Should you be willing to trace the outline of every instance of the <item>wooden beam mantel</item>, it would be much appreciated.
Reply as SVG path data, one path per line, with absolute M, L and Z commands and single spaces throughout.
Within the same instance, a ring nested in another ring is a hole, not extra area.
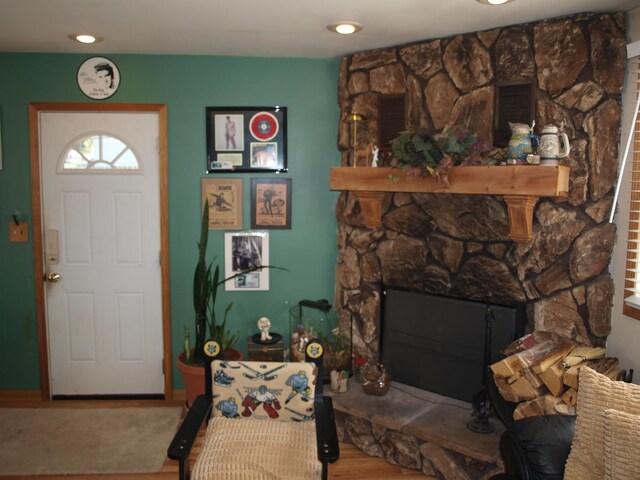
M 431 177 L 407 176 L 398 168 L 348 167 L 332 167 L 330 174 L 330 190 L 345 190 L 354 192 L 360 203 L 364 224 L 370 228 L 376 228 L 381 224 L 382 210 L 382 199 L 385 192 L 436 193 L 498 195 L 502 196 L 508 208 L 510 238 L 517 242 L 526 242 L 532 238 L 533 213 L 535 205 L 540 197 L 564 197 L 568 195 L 570 168 L 565 166 L 540 166 L 518 165 L 514 166 L 483 166 L 453 167 L 448 174 L 448 185 Z

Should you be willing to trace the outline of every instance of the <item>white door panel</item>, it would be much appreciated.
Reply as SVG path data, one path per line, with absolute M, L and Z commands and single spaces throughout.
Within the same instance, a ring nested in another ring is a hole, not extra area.
M 164 392 L 164 378 L 162 372 L 162 313 L 160 252 L 159 161 L 157 142 L 159 126 L 157 113 L 94 113 L 40 112 L 41 167 L 44 235 L 55 229 L 58 233 L 59 256 L 56 263 L 45 260 L 46 274 L 57 273 L 60 280 L 46 285 L 51 387 L 53 395 L 136 394 L 160 394 Z M 67 172 L 61 168 L 61 159 L 69 147 L 83 137 L 96 133 L 102 133 L 118 138 L 131 147 L 141 165 L 141 170 L 120 170 L 107 173 L 88 170 Z

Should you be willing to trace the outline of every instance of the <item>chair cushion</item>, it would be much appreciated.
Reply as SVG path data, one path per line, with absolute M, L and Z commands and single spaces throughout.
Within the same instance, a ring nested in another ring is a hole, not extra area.
M 640 471 L 640 456 L 637 451 L 640 444 L 640 416 L 626 413 L 611 409 L 607 409 L 604 413 L 604 450 L 605 480 L 630 479 L 636 477 Z
M 575 433 L 565 471 L 565 480 L 601 480 L 605 477 L 604 454 L 604 411 L 609 408 L 635 415 L 640 415 L 640 386 L 619 381 L 613 381 L 607 377 L 587 367 L 581 367 L 579 374 L 579 383 L 577 403 L 577 412 Z
M 221 417 L 213 417 L 209 423 L 201 451 L 193 470 L 192 479 L 197 480 L 265 480 L 280 479 L 287 480 L 320 479 L 322 468 L 317 456 L 315 422 L 275 422 L 249 418 L 240 421 Z
M 215 417 L 269 419 L 285 421 L 293 420 L 297 422 L 312 420 L 314 416 L 314 400 L 317 369 L 314 363 L 293 362 L 289 363 L 275 362 L 229 361 L 214 360 L 212 364 L 212 375 L 213 411 Z

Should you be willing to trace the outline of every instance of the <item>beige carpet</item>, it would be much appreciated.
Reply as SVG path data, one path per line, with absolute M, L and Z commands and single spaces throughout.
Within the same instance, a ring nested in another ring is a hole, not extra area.
M 41 409 L 19 408 L 0 408 L 0 475 L 73 474 L 128 473 L 157 472 L 162 468 L 168 446 L 177 428 L 182 409 L 178 407 L 158 407 L 154 408 L 96 408 L 74 409 L 48 408 Z

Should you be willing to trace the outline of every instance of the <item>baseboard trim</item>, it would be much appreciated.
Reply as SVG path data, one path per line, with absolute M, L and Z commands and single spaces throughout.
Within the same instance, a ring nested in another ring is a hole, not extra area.
M 0 390 L 0 399 L 5 399 L 18 400 L 22 399 L 27 400 L 41 400 L 41 392 L 38 390 Z

